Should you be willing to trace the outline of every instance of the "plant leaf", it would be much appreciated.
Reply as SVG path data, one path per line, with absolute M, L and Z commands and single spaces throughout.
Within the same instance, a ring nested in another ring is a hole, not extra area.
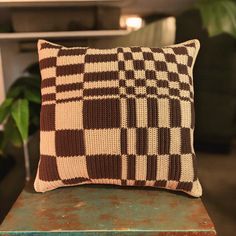
M 15 87 L 10 87 L 8 91 L 6 96 L 8 97 L 6 98 L 16 98 L 20 97 L 20 96 L 24 90 L 24 87 L 22 86 L 19 86 Z
M 22 140 L 21 136 L 12 117 L 10 117 L 4 126 L 4 134 L 3 143 L 3 147 L 5 147 L 8 142 L 12 143 L 13 145 L 17 147 L 21 147 L 23 143 Z
M 36 76 L 24 76 L 20 77 L 12 84 L 10 88 L 22 87 L 26 88 L 31 89 L 33 88 L 41 90 L 40 89 L 40 77 Z
M 203 22 L 204 27 L 207 29 L 210 36 L 214 36 L 223 33 L 227 33 L 231 35 L 236 38 L 236 2 L 231 0 L 199 0 L 196 6 L 200 11 Z
M 11 107 L 13 100 L 14 99 L 8 98 L 7 99 L 6 98 L 2 104 L 1 103 L 0 110 L 0 123 L 2 123 L 10 113 L 11 111 Z
M 29 105 L 28 100 L 24 99 L 19 99 L 13 104 L 11 112 L 13 118 L 20 133 L 23 141 L 25 141 L 28 139 L 29 121 Z
M 25 89 L 24 92 L 25 98 L 32 102 L 40 104 L 41 102 L 40 90 L 38 89 L 39 90 L 35 89 L 30 89 L 32 90 L 28 89 Z

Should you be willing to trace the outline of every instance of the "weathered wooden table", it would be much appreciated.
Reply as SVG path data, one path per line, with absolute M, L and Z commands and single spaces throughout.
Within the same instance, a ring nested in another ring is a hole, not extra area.
M 0 227 L 0 235 L 47 235 L 51 234 L 60 235 L 117 235 L 155 235 L 162 236 L 166 235 L 173 236 L 192 235 L 197 236 L 201 235 L 208 236 L 216 235 L 213 224 L 210 219 L 200 199 L 191 198 L 185 195 L 154 189 L 121 188 L 112 186 L 78 186 L 61 189 L 59 189 L 43 194 L 35 193 L 31 187 L 26 188 L 21 194 L 3 223 Z

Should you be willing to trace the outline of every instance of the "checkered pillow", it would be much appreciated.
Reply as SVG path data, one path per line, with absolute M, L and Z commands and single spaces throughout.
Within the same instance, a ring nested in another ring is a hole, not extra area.
M 110 184 L 136 186 L 150 186 L 182 191 L 196 197 L 201 196 L 202 190 L 196 174 L 196 159 L 193 146 L 194 115 L 192 70 L 200 46 L 198 40 L 192 40 L 176 45 L 162 48 L 130 47 L 107 49 L 97 49 L 81 47 L 68 48 L 41 40 L 38 43 L 39 60 L 42 79 L 41 89 L 42 97 L 40 139 L 40 159 L 35 184 L 36 191 L 43 192 L 64 186 L 86 184 Z

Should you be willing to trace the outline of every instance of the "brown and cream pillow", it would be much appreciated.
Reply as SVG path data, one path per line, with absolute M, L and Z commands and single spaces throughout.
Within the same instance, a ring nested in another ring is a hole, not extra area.
M 192 73 L 195 60 L 200 46 L 198 40 L 193 40 L 164 48 L 129 47 L 106 49 L 97 49 L 81 47 L 68 48 L 39 39 L 38 46 L 39 60 L 42 79 L 41 89 L 42 97 L 40 139 L 40 159 L 36 178 L 34 186 L 36 191 L 43 192 L 64 186 L 84 184 L 109 184 L 139 186 L 150 186 L 182 191 L 196 197 L 201 196 L 202 190 L 196 172 L 196 158 L 193 146 L 194 116 L 194 97 Z

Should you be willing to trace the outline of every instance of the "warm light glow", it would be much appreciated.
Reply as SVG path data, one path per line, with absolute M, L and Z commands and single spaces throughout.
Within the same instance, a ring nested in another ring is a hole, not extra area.
M 121 27 L 126 28 L 129 30 L 135 30 L 140 29 L 143 25 L 143 21 L 141 17 L 137 16 L 122 16 L 121 19 L 120 24 L 121 22 Z

